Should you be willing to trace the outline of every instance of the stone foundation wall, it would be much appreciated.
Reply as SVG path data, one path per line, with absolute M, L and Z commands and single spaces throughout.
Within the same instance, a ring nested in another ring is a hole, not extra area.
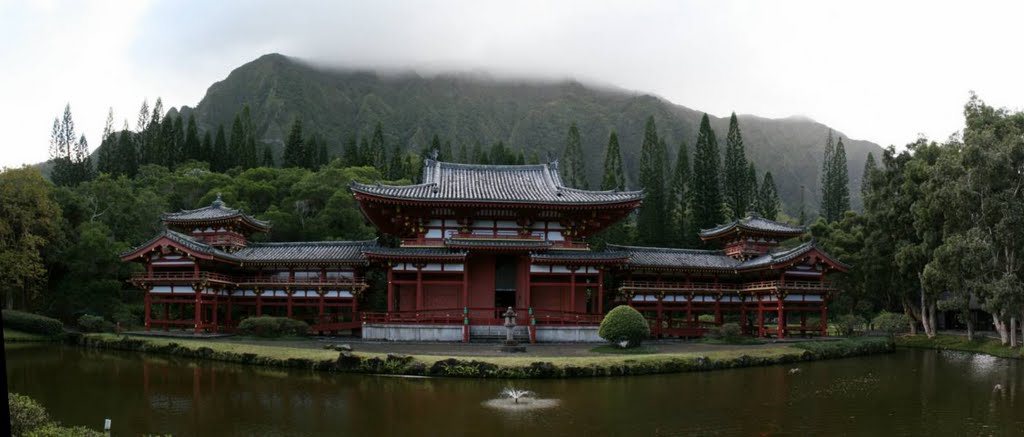
M 369 340 L 410 341 L 440 341 L 461 342 L 463 337 L 462 325 L 409 325 L 387 324 L 364 324 L 362 328 L 362 338 Z
M 538 326 L 536 329 L 536 338 L 537 342 L 605 342 L 598 334 L 599 327 L 595 326 Z

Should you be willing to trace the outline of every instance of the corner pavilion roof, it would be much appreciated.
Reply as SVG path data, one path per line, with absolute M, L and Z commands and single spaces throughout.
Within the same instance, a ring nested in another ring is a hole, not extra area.
M 848 266 L 830 257 L 817 247 L 816 242 L 812 240 L 792 248 L 775 251 L 747 260 L 741 260 L 727 255 L 721 250 L 704 250 L 646 247 L 624 246 L 609 244 L 608 248 L 615 251 L 624 252 L 628 254 L 627 266 L 643 268 L 648 268 L 678 270 L 709 270 L 730 271 L 753 270 L 767 268 L 792 261 L 813 251 L 817 251 L 826 257 L 840 268 L 846 270 Z
M 756 213 L 747 217 L 740 219 L 708 229 L 701 230 L 699 234 L 700 238 L 704 240 L 713 239 L 736 232 L 743 231 L 762 234 L 773 234 L 782 237 L 792 237 L 801 235 L 806 232 L 806 228 L 802 226 L 794 226 L 760 217 Z
M 326 241 L 271 243 L 251 243 L 246 247 L 230 254 L 191 236 L 165 228 L 163 231 L 150 240 L 136 248 L 122 254 L 122 258 L 127 260 L 142 255 L 147 248 L 159 246 L 158 242 L 165 238 L 181 246 L 187 251 L 239 264 L 312 263 L 364 263 L 363 251 L 370 250 L 379 247 L 376 240 L 354 241 Z
M 557 160 L 548 164 L 528 165 L 483 165 L 450 163 L 428 159 L 424 161 L 423 184 L 396 186 L 389 185 L 352 183 L 351 188 L 354 193 L 399 200 L 422 201 L 506 203 L 581 205 L 615 204 L 640 201 L 643 197 L 642 191 L 594 191 L 577 189 L 564 186 L 559 176 Z
M 162 215 L 162 220 L 167 223 L 178 224 L 196 224 L 212 222 L 218 222 L 237 219 L 257 230 L 265 232 L 270 230 L 271 226 L 269 222 L 258 220 L 239 209 L 228 208 L 222 200 L 219 193 L 216 199 L 212 202 L 210 206 L 191 210 L 185 210 L 175 213 L 166 213 Z

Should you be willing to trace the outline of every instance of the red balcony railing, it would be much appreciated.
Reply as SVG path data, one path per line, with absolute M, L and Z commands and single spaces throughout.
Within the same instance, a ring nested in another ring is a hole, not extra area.
M 830 282 L 808 281 L 786 281 L 772 280 L 738 284 L 728 283 L 695 282 L 673 281 L 622 281 L 620 288 L 628 290 L 660 290 L 673 291 L 732 292 L 745 291 L 749 292 L 758 291 L 771 291 L 776 289 L 818 291 L 828 291 L 834 289 L 834 285 Z
M 204 280 L 229 284 L 250 285 L 256 286 L 265 285 L 272 286 L 276 285 L 319 286 L 341 286 L 353 288 L 366 288 L 366 282 L 360 278 L 297 278 L 293 280 L 286 277 L 268 276 L 232 276 L 224 274 L 211 272 L 200 272 L 182 271 L 164 272 L 158 271 L 156 272 L 139 272 L 131 275 L 132 281 L 141 282 L 192 282 Z
M 458 325 L 465 324 L 467 317 L 470 325 L 478 326 L 485 325 L 500 325 L 504 323 L 503 315 L 508 308 L 451 308 L 403 311 L 381 312 L 361 312 L 362 320 L 367 323 L 414 324 L 441 324 Z M 541 325 L 591 325 L 600 324 L 603 315 L 551 310 L 542 310 L 534 309 L 532 315 L 529 308 L 518 308 L 516 322 L 520 327 L 534 323 Z

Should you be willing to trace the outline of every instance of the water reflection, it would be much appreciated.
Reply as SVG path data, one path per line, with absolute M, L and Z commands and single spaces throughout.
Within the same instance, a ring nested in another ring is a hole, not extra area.
M 1017 362 L 950 352 L 904 351 L 891 355 L 801 364 L 797 374 L 782 366 L 675 375 L 599 379 L 515 381 L 515 386 L 561 402 L 554 408 L 511 414 L 483 406 L 509 382 L 454 379 L 376 377 L 269 369 L 177 359 L 42 346 L 31 348 L 8 348 L 8 373 L 12 389 L 38 398 L 59 419 L 69 424 L 97 427 L 105 416 L 113 419 L 115 430 L 131 435 L 143 433 L 172 433 L 178 435 L 483 435 L 528 434 L 537 435 L 776 434 L 882 434 L 887 435 L 1012 434 L 1024 431 L 1024 416 L 1015 406 L 1021 369 Z

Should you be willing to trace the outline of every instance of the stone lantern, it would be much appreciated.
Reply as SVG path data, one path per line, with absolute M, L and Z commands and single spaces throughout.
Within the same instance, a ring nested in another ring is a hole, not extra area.
M 517 314 L 511 306 L 501 315 L 504 319 L 504 325 L 506 329 L 506 339 L 502 348 L 500 349 L 504 352 L 525 352 L 525 347 L 519 345 L 518 341 L 514 340 L 514 330 L 516 326 L 516 320 Z

